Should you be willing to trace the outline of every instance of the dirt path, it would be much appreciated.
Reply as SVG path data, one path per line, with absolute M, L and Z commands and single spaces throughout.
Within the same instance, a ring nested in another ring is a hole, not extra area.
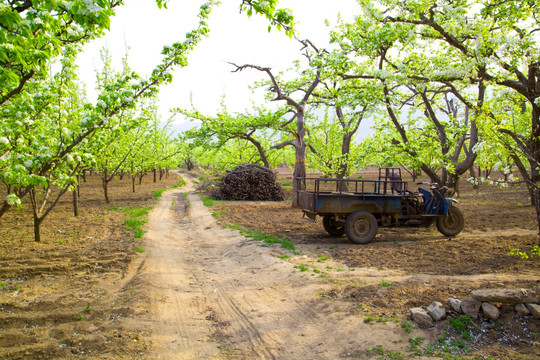
M 137 291 L 142 291 L 148 300 L 149 312 L 144 323 L 138 319 L 138 326 L 145 326 L 149 333 L 151 358 L 170 359 L 236 358 L 241 359 L 319 359 L 356 357 L 366 353 L 367 349 L 383 344 L 390 350 L 414 334 L 405 334 L 398 323 L 366 324 L 361 316 L 351 316 L 321 303 L 319 295 L 331 286 L 329 279 L 311 278 L 304 273 L 294 270 L 293 265 L 276 257 L 274 249 L 246 239 L 234 231 L 219 227 L 198 196 L 192 193 L 193 189 L 190 181 L 187 187 L 166 192 L 150 215 L 146 243 L 148 256 L 132 282 Z M 187 191 L 187 213 L 179 222 L 171 205 L 180 200 Z

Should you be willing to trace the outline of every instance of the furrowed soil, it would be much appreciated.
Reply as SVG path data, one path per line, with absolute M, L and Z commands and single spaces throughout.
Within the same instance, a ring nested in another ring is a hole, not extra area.
M 433 358 L 532 359 L 540 358 L 540 322 L 529 316 L 518 316 L 503 306 L 501 321 L 478 320 L 471 328 L 472 340 L 457 334 L 444 321 L 429 329 L 417 327 L 408 317 L 408 309 L 418 306 L 426 307 L 434 301 L 445 303 L 448 297 L 462 298 L 477 288 L 534 288 L 540 285 L 539 257 L 527 259 L 509 255 L 509 247 L 529 251 L 538 241 L 534 210 L 529 204 L 526 188 L 518 187 L 502 190 L 484 185 L 476 192 L 464 182 L 459 206 L 466 216 L 465 230 L 455 238 L 445 238 L 432 228 L 382 228 L 373 242 L 362 246 L 325 234 L 321 224 L 303 221 L 301 211 L 291 208 L 290 202 L 220 202 L 206 208 L 195 191 L 198 181 L 191 174 L 181 174 L 188 184 L 173 188 L 179 181 L 178 175 L 173 174 L 154 184 L 149 174 L 133 194 L 129 178 L 111 182 L 111 204 L 104 204 L 99 177 L 90 175 L 81 185 L 80 217 L 72 217 L 71 196 L 64 197 L 43 224 L 42 243 L 33 242 L 31 212 L 27 204 L 0 217 L 0 359 L 64 359 L 85 357 L 96 359 L 429 359 Z M 144 237 L 138 240 L 125 228 L 126 209 L 134 207 L 154 207 L 148 214 Z M 295 251 L 245 238 L 231 225 L 291 240 Z M 282 184 L 291 183 L 291 172 L 281 169 L 277 177 Z M 172 187 L 156 200 L 151 191 Z

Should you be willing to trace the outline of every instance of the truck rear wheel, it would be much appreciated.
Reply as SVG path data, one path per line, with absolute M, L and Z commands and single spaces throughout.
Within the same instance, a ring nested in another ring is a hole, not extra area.
M 446 236 L 454 236 L 458 234 L 463 230 L 465 221 L 462 211 L 458 208 L 452 206 L 448 208 L 448 215 L 446 216 L 437 217 L 436 222 L 437 229 Z
M 347 218 L 345 225 L 345 232 L 349 240 L 356 243 L 360 244 L 364 244 L 370 242 L 375 236 L 378 230 L 377 220 L 373 214 L 368 211 L 364 210 L 359 210 L 350 214 Z
M 333 236 L 340 237 L 344 235 L 345 231 L 344 221 L 338 221 L 334 215 L 326 215 L 324 216 L 323 217 L 323 226 L 327 233 Z

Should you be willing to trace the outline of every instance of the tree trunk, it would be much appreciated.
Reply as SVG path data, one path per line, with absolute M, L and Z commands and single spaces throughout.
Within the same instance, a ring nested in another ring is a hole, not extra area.
M 136 175 L 134 174 L 131 175 L 132 185 L 132 192 L 135 193 L 135 189 Z
M 191 171 L 192 170 L 194 166 L 192 160 L 190 159 L 186 159 L 185 162 L 186 166 L 188 171 Z
M 342 159 L 340 160 L 340 164 L 339 169 L 337 174 L 337 178 L 341 179 L 345 178 L 348 174 L 348 159 L 350 151 L 350 145 L 352 138 L 352 134 L 348 133 L 346 133 L 343 137 L 342 147 L 341 156 L 342 154 Z
M 37 242 L 41 242 L 40 226 L 42 219 L 41 219 L 34 214 L 34 221 L 33 225 L 34 233 L 34 241 Z
M 421 170 L 416 169 L 412 169 L 412 175 L 411 173 L 412 179 L 413 182 L 417 182 L 417 180 L 421 175 Z
M 156 183 L 157 181 L 157 169 L 154 169 L 153 172 L 153 182 Z
M 146 174 L 142 172 L 139 173 L 139 178 L 138 185 L 140 186 L 142 184 L 142 180 L 143 178 Z
M 78 196 L 77 191 L 75 188 L 74 191 L 72 193 L 72 198 L 73 206 L 74 216 L 77 217 L 79 216 L 78 205 Z
M 110 201 L 108 193 L 108 183 L 109 181 L 105 178 L 103 178 L 102 181 L 102 185 L 103 187 L 105 200 L 107 204 L 111 202 Z
M 247 137 L 246 140 L 250 141 L 256 148 L 259 154 L 260 159 L 264 166 L 268 168 L 270 168 L 269 160 L 268 159 L 266 155 L 266 152 L 259 141 L 251 137 Z
M 295 165 L 293 175 L 293 193 L 292 206 L 297 209 L 298 205 L 298 201 L 299 191 L 305 190 L 306 186 L 304 179 L 297 179 L 306 177 L 306 144 L 304 140 L 305 131 L 304 114 L 298 114 L 297 119 L 297 128 L 295 150 L 296 157 L 295 158 Z

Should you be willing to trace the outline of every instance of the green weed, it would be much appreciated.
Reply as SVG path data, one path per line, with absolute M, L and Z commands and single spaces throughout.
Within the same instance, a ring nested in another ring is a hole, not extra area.
M 88 305 L 88 307 L 87 305 L 84 309 L 84 312 L 89 312 L 93 310 L 93 309 L 92 307 Z
M 153 209 L 153 207 L 144 207 L 142 208 L 131 208 L 123 209 L 124 214 L 127 216 L 132 218 L 141 217 L 147 216 L 149 211 Z
M 285 260 L 290 258 L 290 256 L 286 254 L 283 254 L 277 257 L 280 258 L 278 259 Z
M 401 325 L 401 326 L 407 333 L 411 333 L 412 331 L 411 324 L 409 322 L 405 321 L 403 321 Z
M 367 350 L 368 354 L 372 352 L 381 356 L 377 359 L 388 360 L 402 360 L 406 359 L 405 355 L 402 353 L 398 351 L 390 351 L 383 349 L 381 345 L 379 345 L 374 348 L 369 349 Z
M 459 316 L 451 316 L 447 318 L 447 321 L 452 328 L 460 334 L 468 330 L 468 325 L 472 322 L 472 318 L 466 315 L 461 315 Z
M 218 218 L 223 216 L 224 210 L 219 210 L 217 211 L 211 213 L 211 214 L 214 218 Z
M 174 188 L 178 188 L 183 186 L 186 185 L 186 181 L 181 177 L 183 176 L 179 176 L 179 183 L 176 184 L 171 187 Z
M 296 265 L 292 267 L 299 270 L 302 272 L 304 272 L 308 271 L 308 267 L 303 264 L 299 264 L 301 265 Z
M 128 218 L 124 223 L 126 227 L 126 230 L 135 230 L 139 228 L 143 225 L 146 224 L 147 220 L 143 219 L 135 218 Z
M 323 262 L 329 259 L 329 256 L 327 255 L 322 255 L 324 256 L 320 256 L 317 260 L 317 262 Z
M 379 282 L 379 286 L 385 287 L 389 287 L 394 284 L 392 283 L 394 282 L 388 282 L 383 280 L 383 282 L 382 280 L 380 284 Z
M 152 192 L 154 198 L 157 199 L 161 197 L 164 191 L 165 193 L 166 189 L 158 189 L 160 190 L 156 190 Z
M 418 355 L 421 355 L 419 345 L 421 345 L 425 338 L 419 337 L 416 338 L 409 338 L 410 347 L 408 349 L 409 352 L 413 352 Z
M 145 252 L 145 248 L 141 245 L 138 246 L 134 248 L 133 249 L 134 252 L 139 253 L 143 253 Z
M 364 317 L 364 322 L 367 323 L 373 322 L 373 321 L 381 323 L 387 323 L 388 321 L 395 322 L 399 322 L 399 319 L 393 318 L 387 318 L 379 316 L 369 316 L 365 318 Z
M 215 204 L 215 200 L 213 198 L 209 197 L 206 197 L 202 199 L 204 205 L 208 207 L 216 205 Z

